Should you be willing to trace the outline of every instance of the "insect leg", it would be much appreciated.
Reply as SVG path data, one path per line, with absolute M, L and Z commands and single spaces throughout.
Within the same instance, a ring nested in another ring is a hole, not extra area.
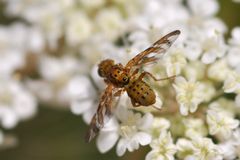
M 121 94 L 126 90 L 124 88 L 119 90 L 115 93 L 114 92 L 114 97 L 118 97 L 122 95 Z
M 138 79 L 141 80 L 146 76 L 149 76 L 156 81 L 160 81 L 165 80 L 172 79 L 176 77 L 176 75 L 175 75 L 168 77 L 158 79 L 151 74 L 151 73 L 144 71 L 139 77 Z

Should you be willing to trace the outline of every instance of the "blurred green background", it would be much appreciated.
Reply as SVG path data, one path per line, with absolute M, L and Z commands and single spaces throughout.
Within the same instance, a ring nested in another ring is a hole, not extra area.
M 141 147 L 141 149 L 133 153 L 128 153 L 121 157 L 117 157 L 115 152 L 115 148 L 109 152 L 105 154 L 100 154 L 97 149 L 94 141 L 88 144 L 85 143 L 83 138 L 87 127 L 80 116 L 73 115 L 70 111 L 56 110 L 46 106 L 40 106 L 37 116 L 32 119 L 25 122 L 21 122 L 15 129 L 11 130 L 4 130 L 5 133 L 15 135 L 18 139 L 18 145 L 15 147 L 3 149 L 0 149 L 0 159 L 3 160 L 72 160 L 81 160 L 85 159 L 92 160 L 98 159 L 99 160 L 119 160 L 136 159 L 140 160 L 145 158 L 146 153 L 150 149 L 147 147 Z M 219 17 L 223 19 L 231 30 L 234 26 L 240 26 L 240 4 L 233 3 L 231 0 L 220 0 L 221 8 L 219 13 Z M 1 11 L 0 16 L 0 23 L 9 21 L 9 19 L 5 19 Z M 0 9 L 2 11 L 2 5 Z

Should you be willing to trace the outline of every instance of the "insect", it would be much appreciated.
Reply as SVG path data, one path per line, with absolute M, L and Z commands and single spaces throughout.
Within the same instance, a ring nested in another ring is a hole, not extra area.
M 102 94 L 100 98 L 100 102 L 96 112 L 91 120 L 90 127 L 86 135 L 85 140 L 89 142 L 97 135 L 101 128 L 104 128 L 105 120 L 110 118 L 112 114 L 112 105 L 114 97 L 120 97 L 122 93 L 126 91 L 131 100 L 132 105 L 135 107 L 142 106 L 146 106 L 153 105 L 156 101 L 156 96 L 154 92 L 151 88 L 143 79 L 144 77 L 148 76 L 152 78 L 157 81 L 173 78 L 175 76 L 159 79 L 155 78 L 151 73 L 144 71 L 140 71 L 140 69 L 143 65 L 147 65 L 156 62 L 160 58 L 159 55 L 163 54 L 170 47 L 180 34 L 179 29 L 169 33 L 154 43 L 148 48 L 138 54 L 133 58 L 124 66 L 121 63 L 115 64 L 114 60 L 108 59 L 101 61 L 98 67 L 98 73 L 104 80 L 107 85 L 106 89 Z

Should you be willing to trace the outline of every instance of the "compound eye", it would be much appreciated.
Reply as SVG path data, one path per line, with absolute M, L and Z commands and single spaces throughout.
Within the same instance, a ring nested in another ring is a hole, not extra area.
M 122 81 L 123 79 L 123 82 L 128 83 L 129 82 L 129 78 L 127 77 L 123 77 Z
M 100 68 L 99 67 L 98 72 L 99 76 L 104 77 L 104 73 L 102 69 Z

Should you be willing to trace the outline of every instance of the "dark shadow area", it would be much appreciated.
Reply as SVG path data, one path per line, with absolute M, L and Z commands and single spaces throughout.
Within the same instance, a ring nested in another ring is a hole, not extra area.
M 96 147 L 95 142 L 89 143 L 85 143 L 83 138 L 87 127 L 82 120 L 81 116 L 76 116 L 69 112 L 56 110 L 40 107 L 40 110 L 38 114 L 34 119 L 21 123 L 13 130 L 6 132 L 17 136 L 19 141 L 19 145 L 14 148 L 5 149 L 0 151 L 1 159 L 6 160 L 66 160 L 70 160 L 91 159 L 96 159 L 111 160 L 118 159 L 114 151 L 104 154 L 100 154 Z

